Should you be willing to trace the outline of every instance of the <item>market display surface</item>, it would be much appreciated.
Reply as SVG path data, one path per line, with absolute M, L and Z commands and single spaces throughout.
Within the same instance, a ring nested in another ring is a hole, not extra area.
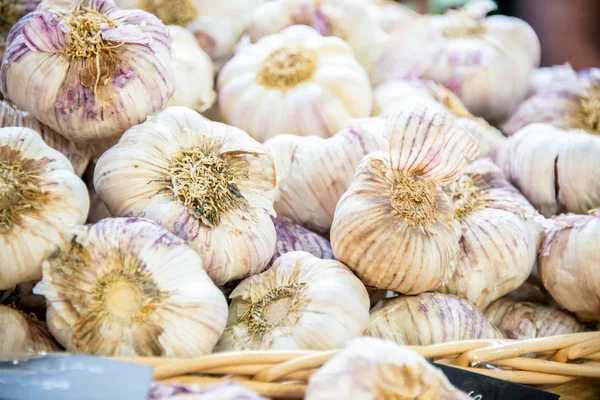
M 494 2 L 475 0 L 441 15 L 421 15 L 395 2 L 382 0 L 15 0 L 0 8 L 3 61 L 0 70 L 0 345 L 0 398 L 20 399 L 15 371 L 30 368 L 52 383 L 53 357 L 95 356 L 73 360 L 150 367 L 129 370 L 141 390 L 143 399 L 450 399 L 493 398 L 511 390 L 570 399 L 600 399 L 600 69 L 575 71 L 568 65 L 540 68 L 540 43 L 532 27 L 516 18 L 493 14 Z M 447 371 L 493 378 L 498 392 L 482 395 Z

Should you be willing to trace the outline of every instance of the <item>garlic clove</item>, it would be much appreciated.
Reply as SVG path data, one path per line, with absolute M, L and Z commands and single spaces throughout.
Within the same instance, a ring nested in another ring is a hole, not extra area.
M 277 239 L 275 251 L 269 265 L 271 265 L 281 256 L 287 253 L 295 251 L 303 251 L 309 253 L 318 258 L 323 259 L 335 259 L 329 241 L 323 237 L 295 223 L 290 218 L 280 216 L 274 219 L 274 223 L 277 234 Z
M 78 227 L 73 241 L 56 252 L 43 265 L 44 278 L 35 288 L 36 293 L 44 295 L 51 305 L 47 314 L 48 326 L 57 339 L 68 351 L 108 356 L 150 356 L 189 357 L 200 356 L 211 352 L 226 323 L 226 301 L 222 294 L 205 273 L 200 257 L 181 240 L 151 221 L 135 218 L 109 218 L 92 225 Z
M 488 321 L 483 314 L 470 302 L 456 296 L 437 293 L 423 293 L 417 296 L 401 296 L 385 301 L 382 307 L 372 312 L 368 330 L 368 335 L 393 341 L 399 344 L 421 346 L 447 342 L 477 339 L 498 339 L 503 338 L 503 334 Z
M 232 300 L 229 310 L 228 326 L 216 347 L 216 351 L 272 349 L 292 349 L 323 350 L 339 348 L 348 340 L 360 336 L 364 331 L 368 323 L 369 298 L 366 289 L 347 267 L 335 260 L 321 260 L 306 252 L 298 251 L 285 254 L 277 259 L 271 268 L 263 273 L 246 278 L 234 290 L 230 296 Z
M 19 283 L 41 278 L 41 264 L 45 257 L 58 246 L 69 241 L 72 236 L 70 228 L 84 222 L 89 208 L 88 194 L 84 183 L 74 173 L 72 166 L 64 155 L 46 145 L 41 137 L 30 128 L 0 128 L 0 266 L 0 290 L 9 288 Z
M 50 334 L 44 322 L 38 321 L 35 315 L 28 315 L 15 308 L 3 305 L 0 305 L 0 361 L 11 361 L 19 358 L 28 353 L 49 352 L 59 351 L 60 348 Z
M 390 341 L 371 338 L 362 338 L 351 340 L 340 353 L 329 360 L 310 377 L 305 400 L 332 400 L 343 399 L 370 400 L 394 398 L 401 399 L 427 399 L 468 400 L 469 396 L 453 386 L 442 372 L 427 362 L 427 360 L 411 349 L 397 345 Z

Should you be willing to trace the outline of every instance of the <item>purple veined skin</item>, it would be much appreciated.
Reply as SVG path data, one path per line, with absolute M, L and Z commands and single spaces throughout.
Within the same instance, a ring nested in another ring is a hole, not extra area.
M 277 239 L 275 251 L 273 257 L 269 263 L 270 267 L 275 261 L 275 260 L 284 254 L 293 251 L 305 251 L 321 259 L 335 259 L 329 241 L 320 235 L 313 232 L 297 224 L 289 218 L 280 216 L 273 219 L 277 235 Z
M 67 138 L 75 141 L 96 140 L 122 134 L 126 129 L 143 121 L 150 114 L 163 108 L 174 91 L 174 82 L 170 54 L 170 39 L 166 28 L 158 18 L 144 11 L 118 9 L 111 0 L 48 0 L 41 3 L 38 10 L 25 16 L 11 30 L 7 39 L 7 47 L 0 72 L 0 87 L 6 98 Z

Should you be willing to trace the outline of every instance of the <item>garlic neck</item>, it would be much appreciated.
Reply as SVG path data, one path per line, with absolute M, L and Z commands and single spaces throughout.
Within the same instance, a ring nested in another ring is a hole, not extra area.
M 199 13 L 197 8 L 192 0 L 141 0 L 139 4 L 140 8 L 149 12 L 155 15 L 162 20 L 165 25 L 176 25 L 185 27 L 197 17 Z
M 435 195 L 435 185 L 420 178 L 407 175 L 400 175 L 392 185 L 390 194 L 391 206 L 397 213 L 401 217 L 410 225 L 426 225 L 435 222 L 437 214 Z
M 317 66 L 317 62 L 318 56 L 314 50 L 298 47 L 285 47 L 276 50 L 269 55 L 263 62 L 259 71 L 256 79 L 259 84 L 273 88 L 282 89 L 288 89 L 296 86 L 312 78 Z

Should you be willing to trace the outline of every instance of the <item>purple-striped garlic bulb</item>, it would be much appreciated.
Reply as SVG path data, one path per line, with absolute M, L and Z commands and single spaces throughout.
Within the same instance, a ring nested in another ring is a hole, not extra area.
M 325 139 L 315 136 L 278 135 L 264 143 L 265 148 L 269 151 L 275 161 L 278 185 L 275 209 L 278 215 L 289 217 L 297 223 L 315 232 L 328 236 L 337 203 L 350 184 L 360 160 L 369 153 L 379 150 L 385 124 L 382 118 L 353 119 L 340 131 L 330 138 Z
M 590 211 L 589 215 L 566 214 L 551 218 L 554 226 L 549 229 L 538 261 L 542 283 L 550 295 L 563 307 L 576 314 L 581 321 L 600 321 L 600 256 L 600 209 Z
M 455 273 L 440 291 L 462 297 L 470 301 L 482 310 L 495 300 L 519 287 L 530 275 L 543 239 L 545 220 L 511 184 L 504 178 L 500 169 L 488 159 L 481 159 L 468 166 L 463 174 L 444 188 L 454 204 L 455 218 L 461 223 L 462 235 L 460 242 L 460 253 Z
M 145 120 L 148 115 L 163 108 L 174 91 L 174 81 L 170 52 L 170 39 L 166 28 L 157 17 L 139 10 L 120 10 L 109 0 L 46 0 L 40 4 L 38 10 L 27 15 L 15 25 L 8 36 L 7 47 L 0 72 L 0 88 L 7 99 L 68 139 L 78 141 L 103 139 L 122 134 L 126 129 Z
M 210 121 L 191 109 L 173 106 L 167 108 L 141 124 L 127 130 L 116 145 L 104 153 L 98 161 L 94 174 L 94 187 L 113 216 L 137 216 L 153 220 L 184 240 L 201 255 L 206 272 L 218 284 L 240 279 L 263 271 L 274 254 L 276 234 L 272 220 L 276 181 L 276 174 L 273 160 L 264 147 L 240 129 L 223 124 Z
M 530 302 L 522 302 L 512 301 L 505 298 L 500 298 L 491 304 L 484 312 L 487 319 L 501 331 L 509 339 L 521 340 L 580 332 L 584 331 L 584 326 L 578 322 L 576 318 L 571 314 L 558 308 L 541 304 Z
M 272 265 L 276 259 L 285 254 L 294 251 L 303 251 L 309 253 L 318 258 L 323 259 L 335 259 L 329 241 L 320 235 L 309 230 L 297 224 L 289 218 L 283 216 L 279 216 L 274 219 L 275 229 L 277 233 L 277 240 L 274 254 L 269 264 Z
M 331 243 L 336 258 L 352 269 L 368 287 L 387 289 L 407 294 L 416 294 L 440 288 L 452 278 L 458 259 L 461 233 L 460 224 L 455 217 L 452 199 L 442 190 L 442 186 L 451 183 L 478 154 L 478 141 L 458 124 L 450 114 L 433 110 L 418 104 L 410 108 L 398 109 L 386 118 L 382 150 L 365 156 L 359 164 L 351 184 L 337 204 L 331 229 Z
M 481 311 L 468 301 L 456 296 L 444 294 L 427 292 L 416 296 L 401 296 L 384 301 L 383 306 L 371 313 L 368 335 L 393 341 L 402 345 L 428 345 L 440 343 L 476 339 L 503 339 L 503 334 L 489 322 Z
M 416 102 L 420 102 L 441 112 L 448 112 L 454 116 L 457 124 L 467 130 L 479 141 L 480 147 L 479 157 L 493 157 L 498 149 L 502 146 L 506 139 L 499 130 L 493 127 L 482 118 L 473 116 L 455 94 L 442 86 L 430 81 L 413 79 L 411 80 L 392 80 L 384 82 L 374 88 L 374 108 L 373 115 L 384 115 L 392 112 L 396 108 L 405 107 Z
M 566 212 L 570 212 L 583 214 L 594 208 L 600 207 L 600 164 L 598 160 L 600 153 L 600 136 L 588 134 L 580 130 L 563 130 L 547 124 L 530 124 L 509 138 L 503 147 L 497 154 L 496 160 L 507 178 L 529 201 L 537 209 L 546 217 Z
M 8 1 L 3 1 L 0 5 L 0 60 L 2 57 L 6 47 L 6 40 L 10 30 L 17 21 L 25 15 L 35 10 L 38 6 L 41 0 L 10 0 Z

